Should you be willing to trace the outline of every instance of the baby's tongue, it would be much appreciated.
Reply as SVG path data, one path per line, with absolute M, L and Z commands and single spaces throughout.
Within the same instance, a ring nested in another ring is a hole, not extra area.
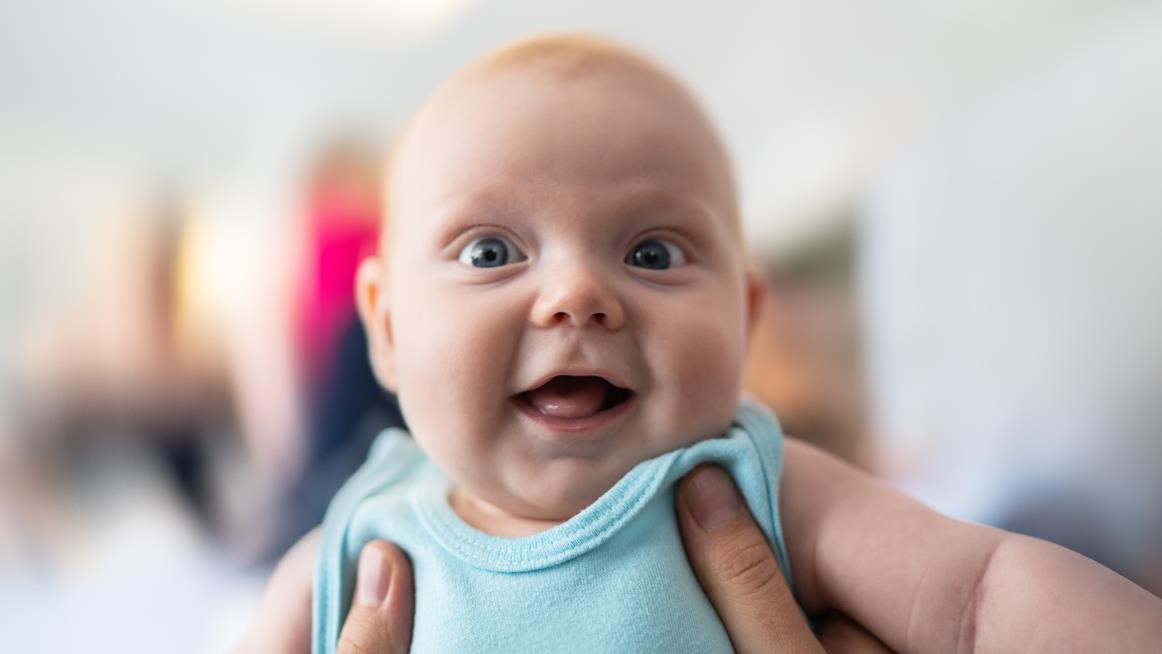
M 597 413 L 604 404 L 607 390 L 607 383 L 596 377 L 562 377 L 554 378 L 542 386 L 524 394 L 527 401 L 543 414 L 554 417 L 565 418 L 579 418 Z

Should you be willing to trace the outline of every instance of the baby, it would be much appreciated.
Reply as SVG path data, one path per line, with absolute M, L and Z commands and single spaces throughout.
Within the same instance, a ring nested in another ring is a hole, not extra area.
M 780 480 L 783 442 L 771 414 L 739 398 L 743 360 L 761 296 L 760 280 L 746 264 L 733 179 L 724 146 L 688 91 L 655 65 L 616 45 L 577 36 L 521 41 L 471 63 L 442 86 L 418 113 L 399 141 L 388 177 L 386 243 L 358 272 L 357 295 L 378 380 L 396 393 L 412 433 L 384 432 L 367 462 L 334 499 L 324 525 L 315 589 L 314 652 L 333 652 L 351 596 L 355 562 L 364 543 L 380 538 L 396 542 L 412 559 L 415 589 L 414 651 L 726 651 L 731 642 L 683 555 L 673 508 L 674 482 L 698 463 L 715 462 L 730 471 L 799 598 L 809 610 L 838 607 L 890 642 L 971 642 L 977 620 L 1002 604 L 977 606 L 986 570 L 994 575 L 996 556 L 1024 565 L 1015 537 L 942 518 L 805 446 L 787 443 L 788 475 Z M 1009 574 L 993 584 L 1021 584 L 1021 574 Z M 789 553 L 783 544 L 780 505 L 787 525 Z M 925 640 L 934 632 L 949 634 L 949 640 Z

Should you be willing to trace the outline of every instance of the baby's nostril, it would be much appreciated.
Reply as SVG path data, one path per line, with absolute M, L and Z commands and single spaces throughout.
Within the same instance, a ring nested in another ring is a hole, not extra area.
M 570 321 L 572 317 L 570 313 L 562 311 L 554 313 L 553 320 L 554 323 L 561 323 Z M 598 324 L 604 324 L 606 318 L 606 314 L 602 312 L 598 312 L 590 315 L 590 319 L 591 319 Z

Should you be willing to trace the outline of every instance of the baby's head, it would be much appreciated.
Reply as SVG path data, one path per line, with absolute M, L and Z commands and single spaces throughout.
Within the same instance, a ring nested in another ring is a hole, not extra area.
M 744 256 L 734 186 L 726 153 L 709 122 L 685 89 L 659 68 L 620 46 L 581 37 L 552 37 L 520 42 L 473 62 L 442 86 L 418 113 L 399 141 L 389 170 L 386 212 L 389 236 L 380 254 L 360 268 L 357 294 L 377 377 L 396 393 L 416 441 L 465 494 L 501 512 L 536 520 L 564 520 L 594 501 L 639 461 L 724 433 L 738 402 L 747 337 L 761 294 Z

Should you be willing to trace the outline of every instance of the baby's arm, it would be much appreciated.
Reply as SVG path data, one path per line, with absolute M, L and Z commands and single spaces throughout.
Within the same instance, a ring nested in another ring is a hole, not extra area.
M 944 517 L 879 481 L 808 445 L 788 439 L 780 507 L 798 597 L 808 612 L 834 609 L 854 618 L 896 651 L 1054 651 L 1162 652 L 1162 601 L 1109 570 L 1077 554 L 1050 543 Z

